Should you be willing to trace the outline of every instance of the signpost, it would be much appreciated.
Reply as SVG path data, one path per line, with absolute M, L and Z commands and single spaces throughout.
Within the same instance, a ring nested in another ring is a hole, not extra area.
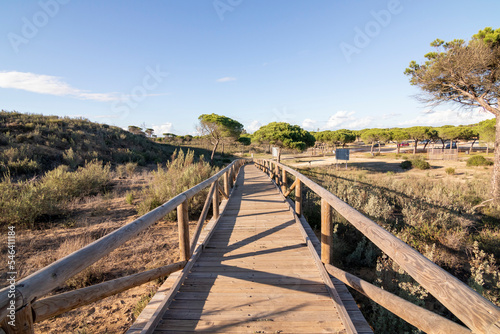
M 346 170 L 347 168 L 347 162 L 349 159 L 349 149 L 336 149 L 334 152 L 336 160 L 336 162 L 340 160 L 344 160 L 346 165 Z

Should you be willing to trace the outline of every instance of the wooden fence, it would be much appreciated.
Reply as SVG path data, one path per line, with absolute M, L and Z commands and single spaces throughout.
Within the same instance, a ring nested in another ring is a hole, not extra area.
M 228 199 L 239 169 L 246 161 L 241 159 L 233 162 L 215 175 L 171 199 L 159 207 L 126 225 L 21 280 L 13 287 L 6 287 L 0 291 L 0 332 L 11 333 L 33 333 L 33 323 L 38 322 L 148 282 L 182 269 L 195 251 L 199 236 L 208 213 L 211 203 L 213 208 L 213 215 L 216 220 L 219 216 L 219 204 L 222 196 Z M 61 285 L 67 280 L 107 255 L 164 217 L 177 208 L 180 257 L 181 261 L 176 263 L 140 273 L 42 299 L 39 299 Z M 210 189 L 192 239 L 189 239 L 188 218 L 188 200 L 208 187 Z M 223 186 L 218 185 L 221 178 L 223 179 Z M 11 297 L 11 291 L 15 291 L 15 298 Z M 8 323 L 14 321 L 14 326 Z
M 321 198 L 321 257 L 326 269 L 330 274 L 416 327 L 428 333 L 477 333 L 500 334 L 500 309 L 474 291 L 465 284 L 429 260 L 417 251 L 353 208 L 325 189 L 298 172 L 284 165 L 271 160 L 255 160 L 256 166 L 265 171 L 281 190 L 286 198 L 293 190 L 295 194 L 295 212 L 298 216 L 302 215 L 302 206 L 303 184 Z M 331 212 L 332 208 L 341 215 L 399 265 L 468 327 L 468 329 L 432 312 L 408 302 L 392 294 L 339 269 L 331 265 L 332 235 L 332 225 Z M 293 184 L 287 189 L 287 173 L 295 177 Z

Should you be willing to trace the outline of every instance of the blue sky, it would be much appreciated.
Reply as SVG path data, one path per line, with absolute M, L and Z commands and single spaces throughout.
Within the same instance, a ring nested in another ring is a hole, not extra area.
M 250 133 L 269 122 L 283 121 L 302 126 L 308 130 L 349 128 L 390 127 L 421 125 L 468 124 L 492 117 L 489 113 L 459 111 L 450 106 L 441 106 L 432 110 L 416 101 L 417 88 L 411 86 L 403 72 L 411 60 L 423 61 L 423 55 L 431 50 L 429 43 L 435 39 L 468 38 L 487 25 L 498 29 L 499 1 L 357 0 L 286 0 L 166 0 L 144 1 L 112 0 L 105 1 L 51 0 L 30 1 L 2 0 L 0 15 L 0 109 L 31 113 L 87 118 L 93 121 L 124 127 L 134 125 L 154 128 L 156 133 L 195 134 L 199 114 L 216 113 L 237 119 Z

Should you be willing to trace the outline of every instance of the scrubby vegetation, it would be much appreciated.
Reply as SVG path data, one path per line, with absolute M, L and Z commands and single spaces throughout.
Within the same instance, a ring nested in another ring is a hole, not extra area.
M 201 157 L 199 161 L 195 161 L 194 152 L 190 150 L 185 154 L 182 150 L 174 152 L 171 160 L 164 165 L 158 164 L 157 170 L 153 172 L 153 179 L 149 187 L 145 188 L 142 195 L 143 199 L 138 206 L 137 210 L 139 214 L 144 214 L 159 206 L 180 193 L 187 190 L 206 179 L 215 173 L 217 169 L 212 167 Z M 195 214 L 201 210 L 206 196 L 206 192 L 202 192 L 190 200 L 190 213 Z M 169 213 L 169 218 L 175 219 L 176 211 Z
M 92 161 L 83 167 L 79 167 L 75 172 L 71 172 L 67 166 L 62 165 L 46 173 L 39 178 L 25 181 L 13 182 L 8 172 L 0 183 L 0 226 L 15 225 L 19 228 L 36 228 L 35 222 L 42 222 L 48 218 L 65 214 L 68 202 L 76 198 L 87 196 L 103 192 L 110 183 L 110 165 L 97 161 Z
M 430 164 L 421 156 L 416 156 L 411 159 L 401 162 L 401 168 L 406 170 L 414 167 L 421 170 L 430 169 Z
M 3 111 L 0 114 L 0 172 L 9 172 L 12 177 L 39 174 L 53 169 L 60 165 L 65 165 L 72 169 L 85 165 L 85 161 L 99 160 L 105 162 L 112 162 L 118 164 L 130 162 L 135 162 L 141 165 L 165 161 L 169 158 L 174 149 L 170 146 L 155 143 L 141 135 L 134 134 L 117 127 L 104 124 L 94 123 L 82 118 L 78 119 L 54 116 L 46 116 Z
M 493 165 L 493 162 L 492 161 L 485 158 L 484 156 L 480 155 L 476 155 L 471 157 L 467 160 L 467 166 L 488 166 Z
M 332 168 L 316 168 L 302 171 L 334 194 L 372 219 L 439 265 L 466 283 L 496 305 L 500 305 L 500 286 L 497 260 L 500 256 L 500 207 L 493 204 L 487 206 L 477 205 L 488 199 L 491 192 L 487 173 L 462 182 L 445 179 L 436 179 L 403 173 L 399 174 L 370 173 L 365 170 L 339 171 Z M 340 216 L 334 214 L 334 264 L 351 272 L 356 273 L 365 279 L 391 292 L 443 315 L 453 318 L 436 300 L 359 232 Z M 378 333 L 395 332 L 418 332 L 414 328 L 377 305 L 361 297 L 360 302 L 367 317 Z M 308 193 L 305 197 L 304 211 L 308 221 L 319 225 L 319 198 Z

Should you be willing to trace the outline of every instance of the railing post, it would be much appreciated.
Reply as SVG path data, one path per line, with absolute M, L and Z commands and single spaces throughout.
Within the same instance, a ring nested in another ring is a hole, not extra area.
M 280 175 L 279 171 L 279 167 L 277 162 L 275 162 L 275 182 L 278 187 L 280 186 L 279 181 L 280 181 L 279 178 L 280 180 L 279 173 Z
M 321 259 L 323 263 L 327 264 L 331 264 L 332 242 L 332 222 L 331 207 L 327 201 L 322 198 L 321 201 Z
M 2 323 L 1 329 L 7 334 L 34 334 L 33 317 L 33 313 L 31 303 L 29 303 L 14 313 L 15 315 L 14 325 L 8 324 L 9 318 L 6 318 Z
M 229 195 L 230 188 L 229 181 L 229 171 L 226 171 L 226 173 L 224 173 L 224 192 L 225 192 L 228 197 Z
M 295 211 L 298 217 L 299 215 L 299 218 L 302 214 L 302 182 L 297 177 L 297 182 L 295 188 Z
M 281 187 L 283 195 L 286 191 L 287 185 L 287 177 L 285 169 L 283 167 L 282 172 Z
M 177 208 L 178 228 L 179 237 L 179 241 L 180 261 L 188 261 L 190 257 L 189 227 L 188 224 L 189 220 L 188 213 L 188 201 L 186 200 L 180 204 Z
M 213 214 L 213 218 L 216 219 L 219 217 L 219 183 L 217 179 L 215 182 L 215 190 L 212 198 Z

